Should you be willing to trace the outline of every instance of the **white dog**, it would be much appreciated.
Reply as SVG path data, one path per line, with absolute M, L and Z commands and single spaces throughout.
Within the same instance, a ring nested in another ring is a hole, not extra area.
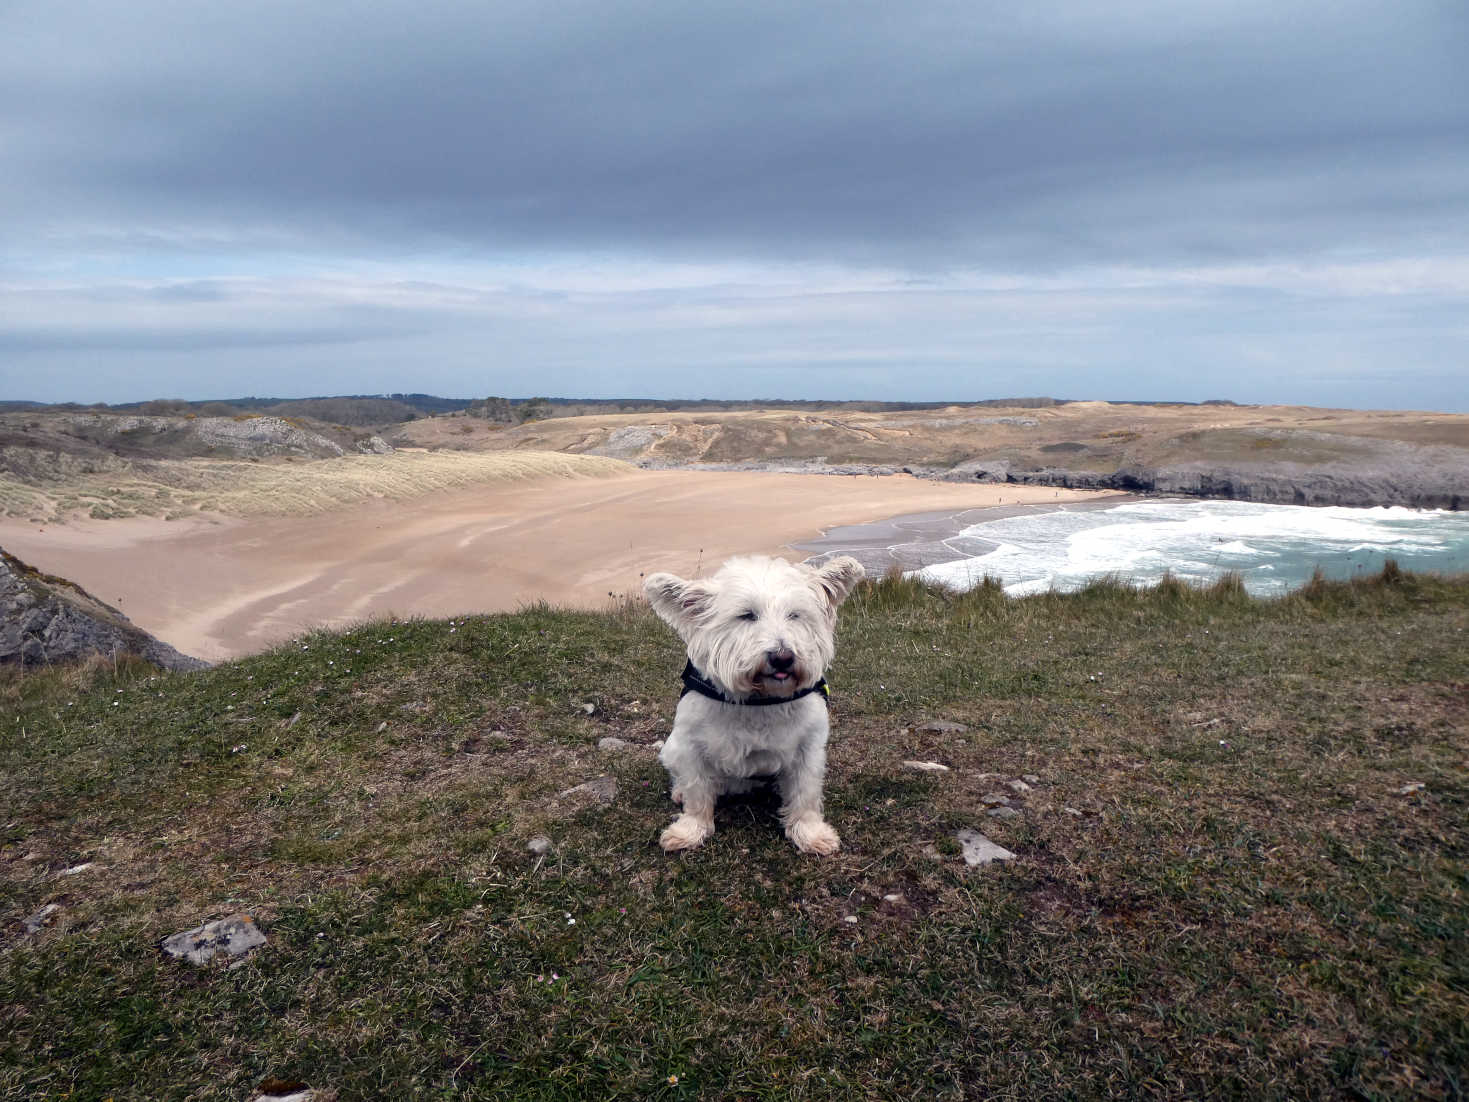
M 834 854 L 840 837 L 821 817 L 828 716 L 824 670 L 833 657 L 836 610 L 864 574 L 862 565 L 851 557 L 838 557 L 816 568 L 765 557 L 733 558 L 708 580 L 686 581 L 666 572 L 650 575 L 643 586 L 656 613 L 676 630 L 688 647 L 684 692 L 677 707 L 673 729 L 659 756 L 671 776 L 674 800 L 682 804 L 682 814 L 661 834 L 660 845 L 669 852 L 697 847 L 714 831 L 714 807 L 718 795 L 748 792 L 758 778 L 773 777 L 782 799 L 781 818 L 787 836 L 803 853 Z

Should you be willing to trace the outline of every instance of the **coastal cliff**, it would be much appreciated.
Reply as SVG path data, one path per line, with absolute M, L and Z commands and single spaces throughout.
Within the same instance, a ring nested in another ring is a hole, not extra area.
M 1192 462 L 1153 466 L 1130 463 L 1108 472 L 1054 467 L 1016 468 L 1006 462 L 990 463 L 979 461 L 948 470 L 912 470 L 914 474 L 950 481 L 978 481 L 1171 494 L 1274 504 L 1362 507 L 1388 506 L 1459 511 L 1469 506 L 1469 465 L 1460 449 L 1420 448 L 1417 456 L 1394 463 L 1332 463 L 1310 466 L 1298 463 L 1261 464 Z

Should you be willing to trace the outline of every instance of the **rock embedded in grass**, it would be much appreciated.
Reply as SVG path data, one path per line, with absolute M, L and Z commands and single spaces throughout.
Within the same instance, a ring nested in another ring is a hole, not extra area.
M 565 815 L 571 815 L 594 806 L 610 806 L 616 799 L 618 788 L 617 779 L 610 775 L 603 775 L 558 793 L 555 798 L 556 810 Z
M 622 739 L 614 737 L 603 737 L 598 742 L 598 748 L 603 750 L 618 751 L 630 748 L 631 744 Z
M 939 773 L 946 773 L 950 771 L 949 767 L 938 762 L 926 761 L 907 760 L 902 762 L 903 766 L 907 769 L 920 772 Z
M 965 863 L 970 866 L 984 866 L 996 861 L 1003 861 L 1015 859 L 1017 855 L 994 842 L 984 835 L 972 829 L 966 828 L 957 832 L 956 837 L 961 846 Z
M 969 730 L 965 725 L 951 721 L 939 719 L 933 719 L 916 726 L 915 730 L 928 733 L 965 733 Z
M 251 1097 L 250 1102 L 327 1102 L 328 1098 L 336 1096 L 332 1094 L 324 1094 L 313 1088 L 299 1088 L 287 1090 L 284 1094 L 267 1090 Z
M 536 856 L 543 856 L 549 853 L 553 849 L 553 844 L 550 838 L 544 835 L 539 835 L 530 839 L 526 845 L 526 850 L 530 853 Z
M 60 905 L 55 903 L 48 903 L 32 914 L 26 917 L 23 921 L 24 930 L 27 935 L 35 934 L 45 927 L 51 924 L 52 919 L 61 909 Z
M 163 951 L 172 957 L 184 959 L 195 965 L 204 965 L 220 954 L 231 957 L 242 957 L 256 948 L 265 944 L 267 940 L 250 915 L 237 914 L 168 936 L 159 944 Z
M 1020 812 L 1007 805 L 1003 805 L 990 808 L 987 812 L 988 816 L 1004 820 L 1016 819 L 1020 817 Z

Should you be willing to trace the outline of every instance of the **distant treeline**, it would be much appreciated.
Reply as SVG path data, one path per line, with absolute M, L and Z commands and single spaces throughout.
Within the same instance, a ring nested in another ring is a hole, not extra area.
M 952 402 L 904 402 L 758 399 L 743 400 L 695 399 L 530 397 L 445 398 L 419 393 L 397 393 L 380 395 L 323 396 L 300 399 L 254 396 L 206 400 L 160 399 L 116 404 L 42 403 L 19 401 L 0 402 L 0 411 L 79 411 L 160 416 L 214 416 L 267 415 L 304 417 L 339 425 L 365 427 L 405 422 L 427 416 L 461 414 L 505 423 L 593 414 L 774 409 L 821 411 L 924 411 L 954 405 L 1034 408 L 1064 404 L 1063 400 L 1041 397 Z
M 23 411 L 95 412 L 157 416 L 234 416 L 265 415 L 308 418 L 325 423 L 355 427 L 383 426 L 430 416 L 461 411 L 473 404 L 474 399 L 452 399 L 423 394 L 325 396 L 300 399 L 254 396 L 208 400 L 160 399 L 117 404 L 43 403 L 16 401 L 0 402 L 0 412 Z
M 951 406 L 978 407 L 1042 408 L 1068 404 L 1074 400 L 1045 397 L 1026 397 L 936 402 L 909 402 L 759 399 L 740 400 L 708 399 L 598 398 L 534 397 L 445 398 L 421 393 L 395 393 L 375 395 L 324 396 L 299 399 L 254 396 L 211 400 L 158 399 L 118 404 L 43 403 L 24 401 L 0 401 L 0 412 L 60 411 L 183 416 L 219 416 L 266 415 L 304 417 L 331 424 L 358 427 L 384 426 L 430 416 L 458 414 L 510 424 L 531 420 L 594 414 L 716 411 L 725 412 L 757 409 L 870 412 L 926 411 Z M 1144 401 L 1112 404 L 1165 405 L 1234 405 L 1231 401 L 1219 399 L 1198 403 Z

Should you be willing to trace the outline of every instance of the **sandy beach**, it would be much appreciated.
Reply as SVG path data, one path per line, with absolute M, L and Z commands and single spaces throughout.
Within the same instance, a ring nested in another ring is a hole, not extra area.
M 923 513 L 922 533 L 938 555 L 943 534 L 973 521 L 977 509 L 1090 501 L 1118 495 L 996 484 L 945 484 L 904 476 L 847 476 L 633 469 L 609 478 L 500 483 L 434 494 L 411 502 L 374 502 L 310 516 L 242 519 L 204 514 L 170 522 L 153 518 L 74 521 L 62 526 L 0 520 L 0 546 L 42 570 L 69 578 L 124 612 L 139 626 L 188 654 L 216 661 L 262 650 L 312 627 L 338 627 L 384 615 L 438 617 L 511 610 L 536 600 L 581 607 L 605 607 L 611 597 L 638 591 L 641 574 L 664 569 L 693 577 L 733 554 L 764 552 L 799 559 L 823 549 L 822 534 L 837 527 L 862 526 L 866 544 L 909 541 L 897 519 Z

